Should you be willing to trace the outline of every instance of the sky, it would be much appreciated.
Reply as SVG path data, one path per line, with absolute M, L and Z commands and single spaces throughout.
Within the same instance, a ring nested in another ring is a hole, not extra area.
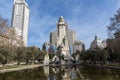
M 44 42 L 48 42 L 49 40 L 49 36 L 50 32 L 55 30 L 57 29 L 56 25 L 58 20 L 60 16 L 63 16 L 65 20 L 68 24 L 70 29 L 74 30 L 76 33 L 77 40 L 82 40 L 85 44 L 87 50 L 90 46 L 91 41 L 94 39 L 95 35 L 96 35 L 103 40 L 107 39 L 107 30 L 106 26 L 110 24 L 110 18 L 113 17 L 116 12 L 120 7 L 120 0 L 26 0 L 27 4 L 28 3 L 30 10 L 30 16 L 28 34 L 28 46 L 34 46 L 41 47 Z M 0 15 L 9 20 L 9 24 L 11 24 L 12 11 L 13 5 L 14 0 L 0 0 Z

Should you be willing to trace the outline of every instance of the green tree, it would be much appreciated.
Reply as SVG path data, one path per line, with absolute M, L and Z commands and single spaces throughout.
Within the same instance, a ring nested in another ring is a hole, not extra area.
M 4 66 L 7 62 L 5 56 L 1 54 L 0 55 L 0 63 L 3 64 L 3 68 Z
M 105 62 L 106 62 L 109 55 L 107 54 L 106 50 L 97 48 L 94 50 L 89 50 L 81 52 L 80 57 L 81 57 L 81 61 L 82 60 L 85 62 L 93 63 L 96 64 L 96 63 L 105 64 Z
M 44 56 L 46 55 L 45 51 L 41 50 L 38 50 L 36 51 L 35 60 L 37 60 L 37 61 L 42 63 L 43 59 L 44 61 Z
M 4 66 L 4 65 L 11 61 L 13 58 L 11 54 L 11 51 L 8 49 L 4 48 L 0 48 L 0 63 L 3 64 L 3 68 Z
M 28 46 L 27 51 L 26 63 L 28 63 L 28 61 L 34 62 L 35 63 L 36 59 L 38 62 L 42 62 L 44 59 L 45 54 L 46 56 L 46 51 L 42 50 L 39 49 L 39 48 L 32 46 L 33 47 L 29 47 Z
M 98 49 L 94 50 L 94 52 L 96 55 L 96 61 L 101 64 L 105 64 L 106 60 L 107 62 L 108 55 L 106 51 L 107 50 L 96 48 Z
M 81 59 L 82 60 L 86 63 L 87 61 L 91 61 L 89 60 L 93 58 L 92 54 L 93 53 L 89 50 L 85 51 L 82 51 L 80 55 Z
M 27 51 L 26 47 L 17 47 L 15 56 L 15 60 L 16 60 L 18 65 L 20 65 L 21 62 L 25 62 L 26 58 L 27 54 L 26 56 Z

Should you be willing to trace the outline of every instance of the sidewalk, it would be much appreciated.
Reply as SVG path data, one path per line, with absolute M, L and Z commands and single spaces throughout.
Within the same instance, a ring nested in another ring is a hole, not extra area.
M 18 71 L 28 69 L 35 68 L 43 66 L 47 66 L 43 64 L 38 64 L 36 65 L 27 65 L 16 68 L 6 69 L 0 70 L 0 73 L 10 72 L 14 71 Z

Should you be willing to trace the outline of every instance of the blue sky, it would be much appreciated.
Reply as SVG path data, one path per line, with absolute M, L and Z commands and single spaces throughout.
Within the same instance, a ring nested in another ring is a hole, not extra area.
M 94 38 L 95 35 L 97 35 L 103 40 L 107 38 L 107 30 L 106 26 L 109 25 L 110 21 L 109 18 L 114 16 L 114 15 L 120 6 L 120 0 L 26 0 L 30 8 L 30 18 L 29 27 L 28 42 L 28 46 L 36 46 L 41 47 L 41 46 L 45 41 L 49 41 L 49 33 L 54 30 L 56 29 L 56 24 L 58 20 L 59 16 L 63 16 L 66 21 L 68 22 L 69 26 L 69 28 L 74 30 L 76 32 L 77 38 L 78 40 L 82 40 L 85 44 L 87 49 L 88 47 L 89 49 L 90 43 Z M 10 24 L 12 15 L 13 0 L 0 0 L 0 13 L 4 18 L 8 18 Z

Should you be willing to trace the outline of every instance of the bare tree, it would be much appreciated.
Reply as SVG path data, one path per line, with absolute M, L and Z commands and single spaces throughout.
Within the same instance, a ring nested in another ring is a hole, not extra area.
M 9 42 L 9 36 L 6 35 L 7 29 L 8 27 L 9 29 L 8 21 L 9 20 L 5 19 L 1 16 L 0 17 L 0 46 L 3 47 L 7 47 Z
M 110 19 L 111 21 L 109 26 L 107 26 L 108 30 L 108 34 L 109 38 L 107 41 L 108 45 L 107 43 L 107 49 L 110 56 L 111 61 L 119 61 L 119 65 L 120 63 L 120 7 L 116 13 L 113 18 Z
M 119 31 L 120 31 L 120 7 L 117 12 L 112 19 L 111 17 L 110 20 L 111 21 L 109 25 L 108 27 L 107 25 L 108 30 L 108 34 L 109 38 L 114 38 L 114 34 Z
M 0 16 L 0 34 L 5 34 L 6 30 L 8 26 L 8 20 L 3 18 Z

